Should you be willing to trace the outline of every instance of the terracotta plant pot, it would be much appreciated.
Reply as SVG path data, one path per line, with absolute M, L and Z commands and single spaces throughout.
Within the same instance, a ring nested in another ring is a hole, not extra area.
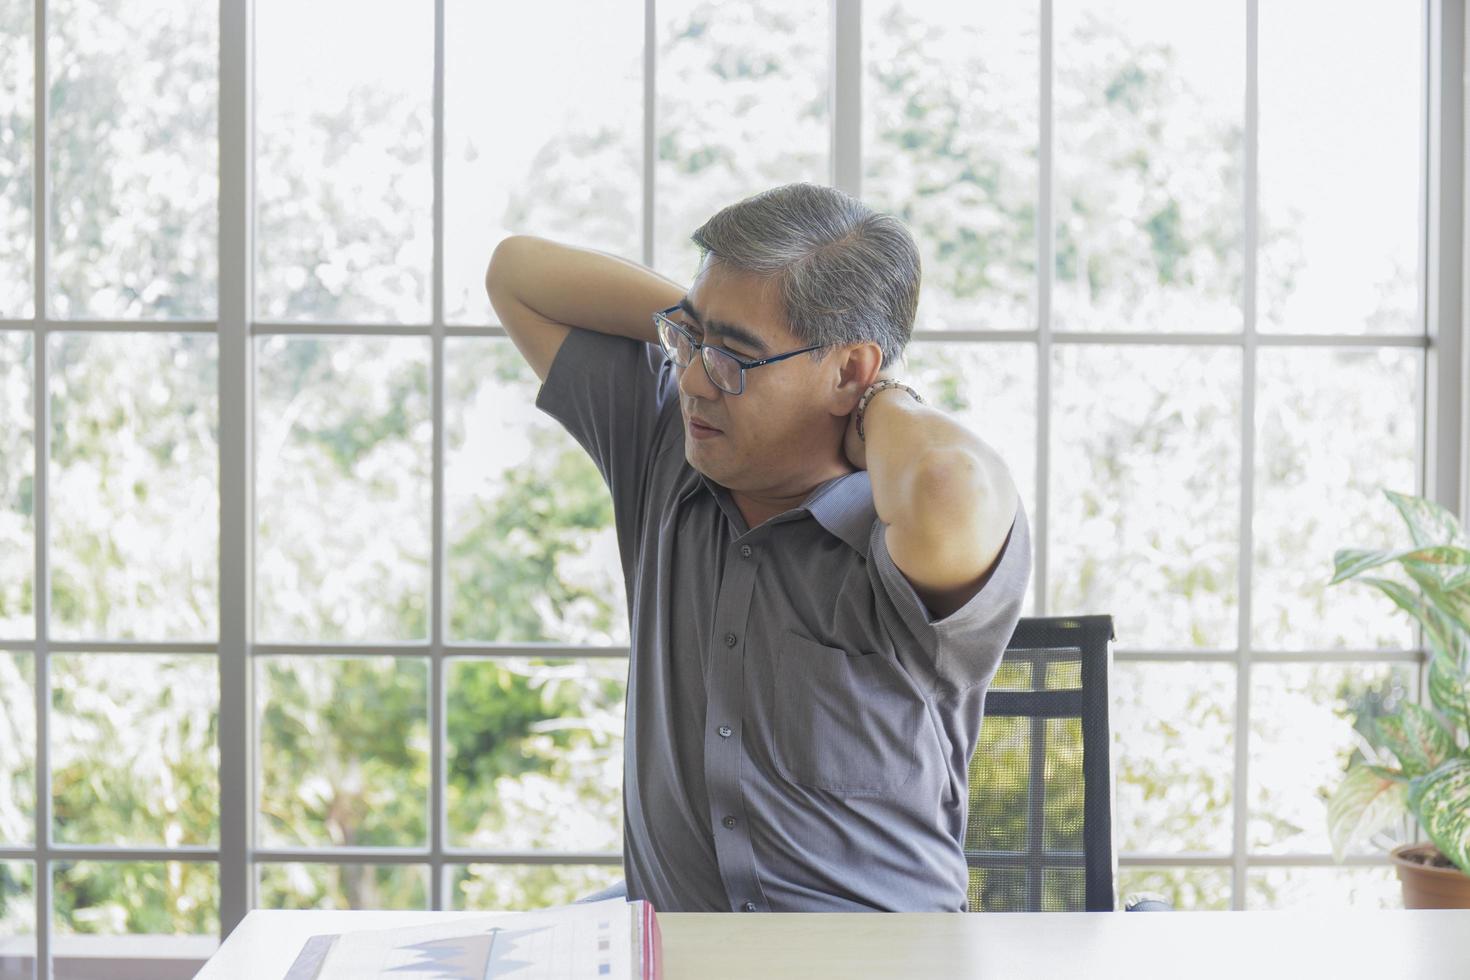
M 1470 908 L 1470 877 L 1453 865 L 1445 866 L 1446 860 L 1432 843 L 1423 842 L 1402 845 L 1393 849 L 1390 856 L 1402 885 L 1404 908 L 1411 909 Z

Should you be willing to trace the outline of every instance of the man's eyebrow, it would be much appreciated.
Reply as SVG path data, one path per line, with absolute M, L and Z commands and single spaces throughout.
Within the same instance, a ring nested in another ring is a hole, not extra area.
M 707 333 L 714 333 L 738 342 L 756 352 L 759 357 L 769 353 L 768 346 L 750 331 L 737 325 L 717 320 L 707 320 L 699 314 L 686 295 L 679 301 L 678 306 L 690 315 L 693 320 Z

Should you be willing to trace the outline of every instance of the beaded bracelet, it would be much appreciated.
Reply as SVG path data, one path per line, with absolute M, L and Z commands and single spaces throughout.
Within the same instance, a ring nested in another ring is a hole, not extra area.
M 923 398 L 911 387 L 895 379 L 886 379 L 876 382 L 867 389 L 856 407 L 857 421 L 857 432 L 861 441 L 865 441 L 863 422 L 864 413 L 868 403 L 878 393 L 889 388 L 898 387 L 908 391 L 920 404 L 924 404 Z

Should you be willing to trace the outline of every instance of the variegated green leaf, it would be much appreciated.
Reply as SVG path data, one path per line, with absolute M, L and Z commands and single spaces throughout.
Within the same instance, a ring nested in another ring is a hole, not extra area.
M 1328 584 L 1337 584 L 1372 568 L 1394 561 L 1395 552 L 1390 550 L 1349 548 L 1337 550 L 1333 555 L 1334 573 Z
M 1437 611 L 1449 621 L 1464 647 L 1465 641 L 1470 640 L 1470 586 L 1449 592 L 1426 592 L 1427 598 Z
M 1437 570 L 1432 567 L 1414 563 L 1405 563 L 1403 567 L 1423 592 L 1425 600 L 1444 616 L 1449 624 L 1460 633 L 1470 635 L 1470 588 L 1450 590 L 1445 588 Z
M 1445 594 L 1433 596 L 1435 604 L 1446 604 L 1457 611 L 1456 619 L 1470 629 L 1470 589 L 1462 585 L 1450 585 L 1459 581 L 1470 566 L 1432 563 L 1405 560 L 1402 564 L 1405 570 L 1418 583 L 1430 583 L 1437 592 Z
M 1408 803 L 1425 831 L 1441 852 L 1463 871 L 1470 875 L 1470 758 L 1458 754 L 1430 772 L 1414 778 L 1409 784 Z
M 1452 593 L 1444 592 L 1430 574 L 1419 566 L 1405 566 L 1406 570 L 1419 586 L 1422 594 L 1423 601 L 1444 640 L 1445 651 L 1452 661 L 1463 668 L 1470 669 L 1470 590 L 1462 590 Z
M 1436 715 L 1417 704 L 1407 701 L 1397 714 L 1381 716 L 1376 721 L 1379 737 L 1397 756 L 1404 773 L 1411 777 L 1431 771 L 1457 750 L 1454 737 Z
M 1470 551 L 1450 545 L 1416 545 L 1410 548 L 1395 548 L 1391 551 L 1371 550 L 1364 548 L 1342 548 L 1332 554 L 1333 574 L 1328 585 L 1335 585 L 1354 576 L 1393 561 L 1411 561 L 1429 566 L 1445 566 L 1457 573 L 1470 562 Z
M 1384 493 L 1403 518 L 1416 545 L 1436 543 L 1446 543 L 1464 546 L 1467 542 L 1457 519 L 1453 513 L 1437 503 L 1424 497 L 1408 495 L 1385 489 Z
M 1470 565 L 1470 550 L 1450 545 L 1434 544 L 1387 550 L 1341 549 L 1334 553 L 1334 575 L 1328 584 L 1335 584 L 1355 576 L 1366 570 L 1393 562 L 1413 563 L 1444 571 L 1436 581 L 1440 585 Z
M 1435 621 L 1441 634 L 1446 640 L 1446 653 L 1450 660 L 1465 669 L 1470 670 L 1470 631 L 1464 625 L 1426 601 L 1431 616 Z
M 1401 560 L 1462 569 L 1470 565 L 1470 549 L 1458 545 L 1439 543 L 1417 546 L 1404 555 Z
M 1442 653 L 1459 663 L 1459 658 L 1451 627 L 1445 618 L 1423 599 L 1422 594 L 1395 580 L 1369 576 L 1358 580 L 1364 584 L 1369 584 L 1380 589 L 1398 606 L 1413 617 L 1424 629 L 1432 652 Z
M 1402 815 L 1405 809 L 1405 785 L 1401 774 L 1378 766 L 1360 765 L 1350 769 L 1329 801 L 1327 813 L 1329 836 L 1336 861 L 1341 861 L 1347 850 L 1355 843 L 1387 825 Z
M 1470 675 L 1447 657 L 1437 653 L 1431 658 L 1429 674 L 1429 693 L 1432 704 L 1442 712 L 1456 728 L 1470 729 Z

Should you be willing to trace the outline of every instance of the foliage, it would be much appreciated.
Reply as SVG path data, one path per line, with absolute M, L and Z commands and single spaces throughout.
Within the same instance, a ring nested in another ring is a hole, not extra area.
M 1432 707 L 1406 702 L 1399 713 L 1378 718 L 1372 744 L 1391 753 L 1398 766 L 1365 761 L 1350 767 L 1328 806 L 1328 822 L 1335 856 L 1340 860 L 1347 846 L 1357 839 L 1410 811 L 1440 851 L 1462 870 L 1470 875 L 1470 750 L 1463 746 L 1470 733 L 1470 548 L 1455 515 L 1429 499 L 1384 490 L 1408 527 L 1413 544 L 1392 550 L 1340 549 L 1334 555 L 1335 572 L 1330 585 L 1356 579 L 1382 592 L 1421 627 L 1430 650 L 1429 691 Z M 1405 572 L 1413 584 L 1365 573 L 1395 565 Z
M 34 612 L 31 384 L 37 356 L 52 357 L 49 496 L 53 636 L 212 641 L 218 628 L 216 344 L 201 334 L 60 335 L 38 353 L 27 335 L 0 330 L 0 629 L 27 636 Z M 428 635 L 430 345 L 418 338 L 313 338 L 261 337 L 256 346 L 257 628 L 292 642 L 423 640 Z M 50 173 L 53 315 L 208 318 L 215 314 L 214 79 L 218 42 L 209 5 L 52 0 Z M 1141 311 L 1157 321 L 1217 310 L 1238 293 L 1238 128 L 1205 112 L 1167 48 L 1140 48 L 1106 22 L 1086 22 L 1077 58 L 1058 62 L 1056 131 L 1077 134 L 1072 168 L 1058 171 L 1057 314 L 1089 329 Z M 1006 45 L 932 27 L 899 5 L 876 15 L 865 79 L 868 199 L 906 220 L 924 252 L 926 326 L 1024 326 L 1035 284 L 1035 24 Z M 611 644 L 627 639 L 607 490 L 583 452 L 530 406 L 536 385 L 508 343 L 466 337 L 445 342 L 447 635 L 450 641 Z M 1179 359 L 1148 367 L 1109 359 L 1063 363 L 1063 425 L 1088 433 L 1077 483 L 1052 487 L 1058 528 L 1073 519 L 1081 557 L 1058 556 L 1053 607 L 1119 610 L 1120 631 L 1209 646 L 1235 615 L 1232 530 L 1203 541 L 1189 532 L 1235 503 L 1199 496 L 1234 479 L 1220 444 L 1182 456 L 1204 427 L 1234 424 L 1227 385 L 1213 362 Z M 366 84 L 338 104 L 266 104 L 259 123 L 258 316 L 320 320 L 422 321 L 430 292 L 426 236 L 430 140 L 423 113 Z M 619 849 L 623 661 L 452 657 L 444 664 L 448 842 L 478 849 Z M 696 2 L 659 32 L 658 265 L 681 279 L 693 269 L 687 231 L 719 206 L 779 181 L 826 178 L 825 24 L 784 9 Z M 423 846 L 427 837 L 428 663 L 373 647 L 352 658 L 269 657 L 256 662 L 260 844 Z M 67 843 L 175 845 L 218 842 L 217 681 L 208 657 L 146 654 L 52 656 L 52 830 Z M 1231 760 L 1219 737 L 1234 705 L 1233 678 L 1149 664 L 1116 689 L 1124 849 L 1163 852 L 1229 848 L 1205 812 L 1229 801 Z M 569 129 L 542 147 L 506 203 L 504 227 L 627 246 L 636 239 L 639 142 L 603 125 Z M 217 928 L 217 876 L 210 862 L 76 862 L 56 869 L 57 926 L 78 931 L 207 932 Z M 422 867 L 283 863 L 260 867 L 261 905 L 407 907 L 428 901 Z M 34 840 L 34 663 L 29 654 L 0 654 L 0 841 Z M 616 866 L 462 866 L 449 874 L 453 905 L 510 907 L 557 903 L 606 884 Z M 22 270 L 33 251 L 29 165 L 34 123 L 6 72 L 1 89 L 0 251 Z M 971 410 L 1000 377 L 991 349 L 934 364 L 947 409 Z M 1397 376 L 1337 359 L 1325 373 L 1343 386 L 1330 427 L 1362 440 L 1383 401 L 1357 390 L 1359 379 Z M 1260 243 L 1285 257 L 1261 272 L 1262 305 L 1278 305 L 1298 264 L 1290 222 L 1262 220 Z M 27 921 L 34 866 L 0 863 L 0 929 Z M 0 61 L 27 64 L 30 3 L 0 4 Z M 1371 718 L 1371 696 L 1315 681 L 1294 692 L 1283 716 L 1335 699 Z M 1299 401 L 1283 402 L 1284 428 L 1314 439 L 1330 426 Z M 1168 884 L 1176 908 L 1219 900 L 1192 870 Z M 28 316 L 29 283 L 0 275 L 0 316 Z M 1309 495 L 1295 444 L 1282 443 L 1281 485 Z M 999 764 L 985 776 L 996 800 L 1018 801 L 1026 790 Z M 1016 733 L 988 726 L 981 747 L 1001 762 L 1017 750 Z M 1299 830 L 1299 813 L 1269 797 L 1259 806 L 1283 833 Z M 1013 819 L 974 813 L 975 833 L 1013 840 Z M 1034 366 L 1002 400 L 1013 407 L 1033 402 Z M 1064 778 L 1077 763 L 1052 743 L 1047 766 Z M 344 160 L 369 183 L 320 179 Z M 1128 481 L 1152 489 L 1147 508 L 1132 504 Z M 1189 620 L 1154 603 L 1178 594 Z M 1128 578 L 1144 565 L 1164 569 L 1158 581 Z M 1290 609 L 1322 614 L 1315 592 Z M 1079 815 L 1056 810 L 1063 839 Z M 1156 513 L 1168 526 L 1129 524 Z

